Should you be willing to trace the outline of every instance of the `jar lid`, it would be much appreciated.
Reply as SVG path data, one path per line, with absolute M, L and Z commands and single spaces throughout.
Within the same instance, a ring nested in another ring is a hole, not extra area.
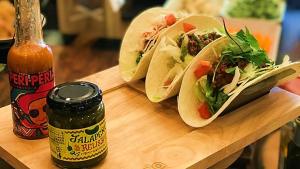
M 94 84 L 89 82 L 85 82 L 81 81 L 82 82 L 71 82 L 65 83 L 58 85 L 55 87 L 48 93 L 47 98 L 47 102 L 48 106 L 52 109 L 58 110 L 60 109 L 64 111 L 71 111 L 78 112 L 82 111 L 87 110 L 95 106 L 99 105 L 102 100 L 102 92 L 98 87 L 98 86 Z

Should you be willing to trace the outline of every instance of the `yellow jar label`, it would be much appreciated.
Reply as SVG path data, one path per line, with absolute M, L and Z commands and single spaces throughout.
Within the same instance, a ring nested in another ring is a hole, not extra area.
M 89 160 L 99 156 L 104 153 L 107 149 L 107 145 L 106 132 L 105 123 L 104 119 L 96 124 L 92 126 L 86 128 L 70 130 L 62 129 L 57 128 L 50 125 L 48 126 L 49 134 L 49 140 L 50 144 L 51 154 L 54 158 L 64 161 L 73 162 L 77 162 Z

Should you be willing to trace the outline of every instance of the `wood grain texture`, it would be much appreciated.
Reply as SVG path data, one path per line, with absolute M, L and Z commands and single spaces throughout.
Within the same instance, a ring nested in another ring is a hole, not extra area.
M 219 162 L 215 164 L 211 167 L 208 168 L 211 169 L 226 169 L 240 157 L 243 152 L 244 149 L 241 150 L 233 154 Z
M 198 129 L 192 128 L 184 124 L 174 106 L 176 98 L 170 100 L 161 104 L 155 104 L 146 99 L 146 96 L 140 92 L 125 84 L 118 76 L 118 68 L 115 67 L 104 72 L 101 72 L 89 77 L 82 79 L 93 82 L 101 86 L 104 92 L 104 101 L 106 108 L 106 116 L 108 140 L 108 155 L 104 162 L 94 168 L 142 169 L 161 168 L 205 168 L 210 167 L 229 156 L 239 151 L 246 146 L 252 143 L 300 115 L 300 97 L 285 91 L 278 88 L 274 88 L 271 93 L 256 100 L 224 116 L 219 118 L 206 127 Z M 25 140 L 18 138 L 13 134 L 12 129 L 11 111 L 9 106 L 0 109 L 0 153 L 0 157 L 3 158 L 16 168 L 49 169 L 56 169 L 50 159 L 50 153 L 48 139 L 34 140 Z
M 119 74 L 119 66 L 115 66 L 113 67 L 108 69 L 100 72 L 96 74 L 91 75 L 81 79 L 78 80 L 81 81 L 88 81 L 98 85 L 104 93 L 108 93 L 109 92 L 117 89 L 125 85 L 127 85 L 126 84 Z
M 280 164 L 281 165 L 280 161 L 281 141 L 281 130 L 278 130 L 274 132 L 266 137 L 262 146 L 260 155 L 261 157 L 262 165 L 264 169 L 274 169 L 279 168 Z

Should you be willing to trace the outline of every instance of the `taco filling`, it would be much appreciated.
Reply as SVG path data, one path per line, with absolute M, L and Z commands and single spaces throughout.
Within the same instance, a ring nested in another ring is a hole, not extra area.
M 194 26 L 188 23 L 183 23 L 183 28 L 184 32 L 180 33 L 177 37 L 173 38 L 165 37 L 162 38 L 162 45 L 160 51 L 165 53 L 169 58 L 168 65 L 169 71 L 165 77 L 163 81 L 162 88 L 164 89 L 168 89 L 176 79 L 180 77 L 180 75 L 190 63 L 195 56 L 206 46 L 210 43 L 217 39 L 221 37 L 221 35 L 218 31 L 208 32 L 204 32 L 199 30 Z
M 197 67 L 194 71 L 194 75 L 197 80 L 195 84 L 195 94 L 199 101 L 198 111 L 200 118 L 207 119 L 217 112 L 230 96 L 234 94 L 238 89 L 242 87 L 248 82 L 276 68 L 275 63 L 268 59 L 266 52 L 260 48 L 258 42 L 246 27 L 246 30 L 241 30 L 234 36 L 228 34 L 227 36 L 232 40 L 227 47 L 223 49 L 217 60 L 212 63 L 208 61 L 200 61 Z
M 168 27 L 173 25 L 179 18 L 176 18 L 175 15 L 171 14 L 167 15 L 163 16 L 165 17 L 160 17 L 158 20 L 151 29 L 151 30 L 143 32 L 141 36 L 142 36 L 141 41 L 140 49 L 137 51 L 136 64 L 140 64 L 139 63 L 143 56 L 143 54 L 147 52 L 152 49 L 153 45 L 154 46 L 158 39 L 160 32 L 164 29 Z

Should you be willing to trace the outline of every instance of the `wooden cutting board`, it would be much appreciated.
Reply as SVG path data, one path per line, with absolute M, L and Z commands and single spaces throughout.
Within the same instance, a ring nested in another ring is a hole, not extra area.
M 118 67 L 114 67 L 105 71 L 93 75 L 81 80 L 93 82 L 100 86 L 104 92 L 104 100 L 106 108 L 106 115 L 108 142 L 108 155 L 104 162 L 94 168 L 141 169 L 182 168 L 205 168 L 210 167 L 273 131 L 300 115 L 300 97 L 278 88 L 272 89 L 271 93 L 260 98 L 224 116 L 219 118 L 207 126 L 199 129 L 188 127 L 181 119 L 176 108 L 176 98 L 171 99 L 160 104 L 151 103 L 143 93 L 127 85 L 119 76 Z M 30 168 L 35 169 L 52 169 L 56 168 L 50 160 L 50 152 L 48 140 L 47 138 L 39 140 L 24 140 L 15 136 L 12 131 L 12 123 L 10 106 L 0 108 L 0 157 L 16 168 L 26 169 Z

